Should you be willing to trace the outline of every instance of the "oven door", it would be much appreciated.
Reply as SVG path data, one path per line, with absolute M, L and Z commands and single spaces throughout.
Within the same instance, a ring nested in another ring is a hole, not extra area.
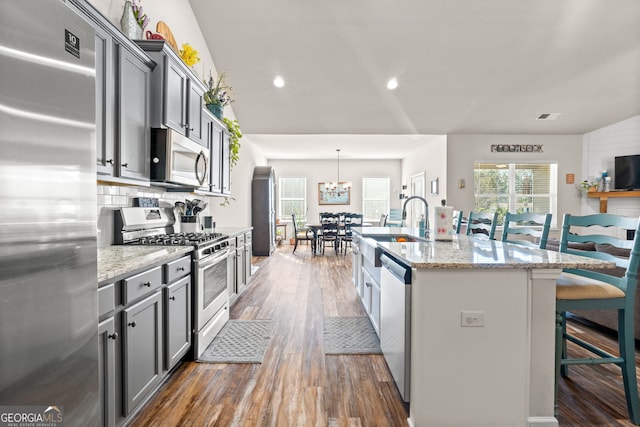
M 202 146 L 170 129 L 152 129 L 152 147 L 151 180 L 155 183 L 164 183 L 168 185 L 181 185 L 195 187 L 208 187 L 208 178 L 209 156 Z
M 227 288 L 227 256 L 228 250 L 225 249 L 202 259 L 198 262 L 195 292 L 195 297 L 197 305 L 194 310 L 196 331 L 200 331 L 216 314 L 221 309 L 228 303 L 229 294 Z

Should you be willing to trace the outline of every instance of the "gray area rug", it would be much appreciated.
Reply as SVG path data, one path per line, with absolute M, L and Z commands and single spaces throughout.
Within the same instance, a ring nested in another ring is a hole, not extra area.
M 229 320 L 197 361 L 207 363 L 262 363 L 275 323 L 273 320 Z
M 362 316 L 356 317 L 324 317 L 324 350 L 325 354 L 381 354 L 381 351 L 378 337 L 368 317 Z

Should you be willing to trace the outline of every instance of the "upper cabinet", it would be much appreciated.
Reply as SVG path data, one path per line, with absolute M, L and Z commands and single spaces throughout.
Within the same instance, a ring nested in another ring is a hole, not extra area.
M 140 40 L 135 42 L 158 64 L 152 75 L 151 120 L 151 127 L 168 127 L 204 146 L 207 145 L 202 113 L 203 103 L 203 95 L 206 89 L 204 84 L 180 58 L 166 42 L 161 40 Z
M 140 185 L 150 185 L 150 95 L 152 70 L 156 65 L 144 51 L 126 37 L 91 5 L 83 0 L 71 0 L 70 5 L 76 9 L 82 17 L 94 27 L 96 34 L 95 38 L 96 56 L 96 154 L 97 176 L 99 180 Z

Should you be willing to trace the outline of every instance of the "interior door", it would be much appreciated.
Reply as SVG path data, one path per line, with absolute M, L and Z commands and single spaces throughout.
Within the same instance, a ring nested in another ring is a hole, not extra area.
M 417 222 L 422 214 L 425 214 L 424 209 L 424 204 L 419 201 L 413 201 L 413 199 L 410 203 L 410 208 L 408 215 L 406 226 L 415 227 L 417 226 Z M 425 172 L 420 173 L 412 176 L 411 179 L 411 192 L 410 196 L 416 196 L 425 197 Z

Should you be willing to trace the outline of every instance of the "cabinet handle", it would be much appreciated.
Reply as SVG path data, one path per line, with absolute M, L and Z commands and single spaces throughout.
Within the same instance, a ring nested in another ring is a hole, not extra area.
M 176 299 L 175 296 L 172 296 L 168 298 L 171 300 L 175 300 Z
M 177 271 L 185 271 L 185 268 L 183 267 L 179 267 L 178 266 Z
M 136 322 L 134 321 L 129 323 L 128 322 L 128 326 L 131 326 L 132 328 L 136 327 Z
M 365 282 L 365 284 L 367 287 L 371 287 L 371 283 L 367 282 Z
M 192 132 L 196 129 L 193 128 L 188 128 L 190 132 Z
M 125 163 L 121 165 L 122 167 L 127 168 L 128 168 L 128 163 Z
M 147 287 L 151 287 L 151 282 L 146 282 L 142 284 L 142 286 Z
M 118 337 L 118 333 L 116 332 L 112 333 L 114 334 L 107 335 L 107 338 L 114 340 L 116 340 Z
M 106 163 L 113 165 L 114 163 L 113 159 L 110 159 L 105 162 Z

